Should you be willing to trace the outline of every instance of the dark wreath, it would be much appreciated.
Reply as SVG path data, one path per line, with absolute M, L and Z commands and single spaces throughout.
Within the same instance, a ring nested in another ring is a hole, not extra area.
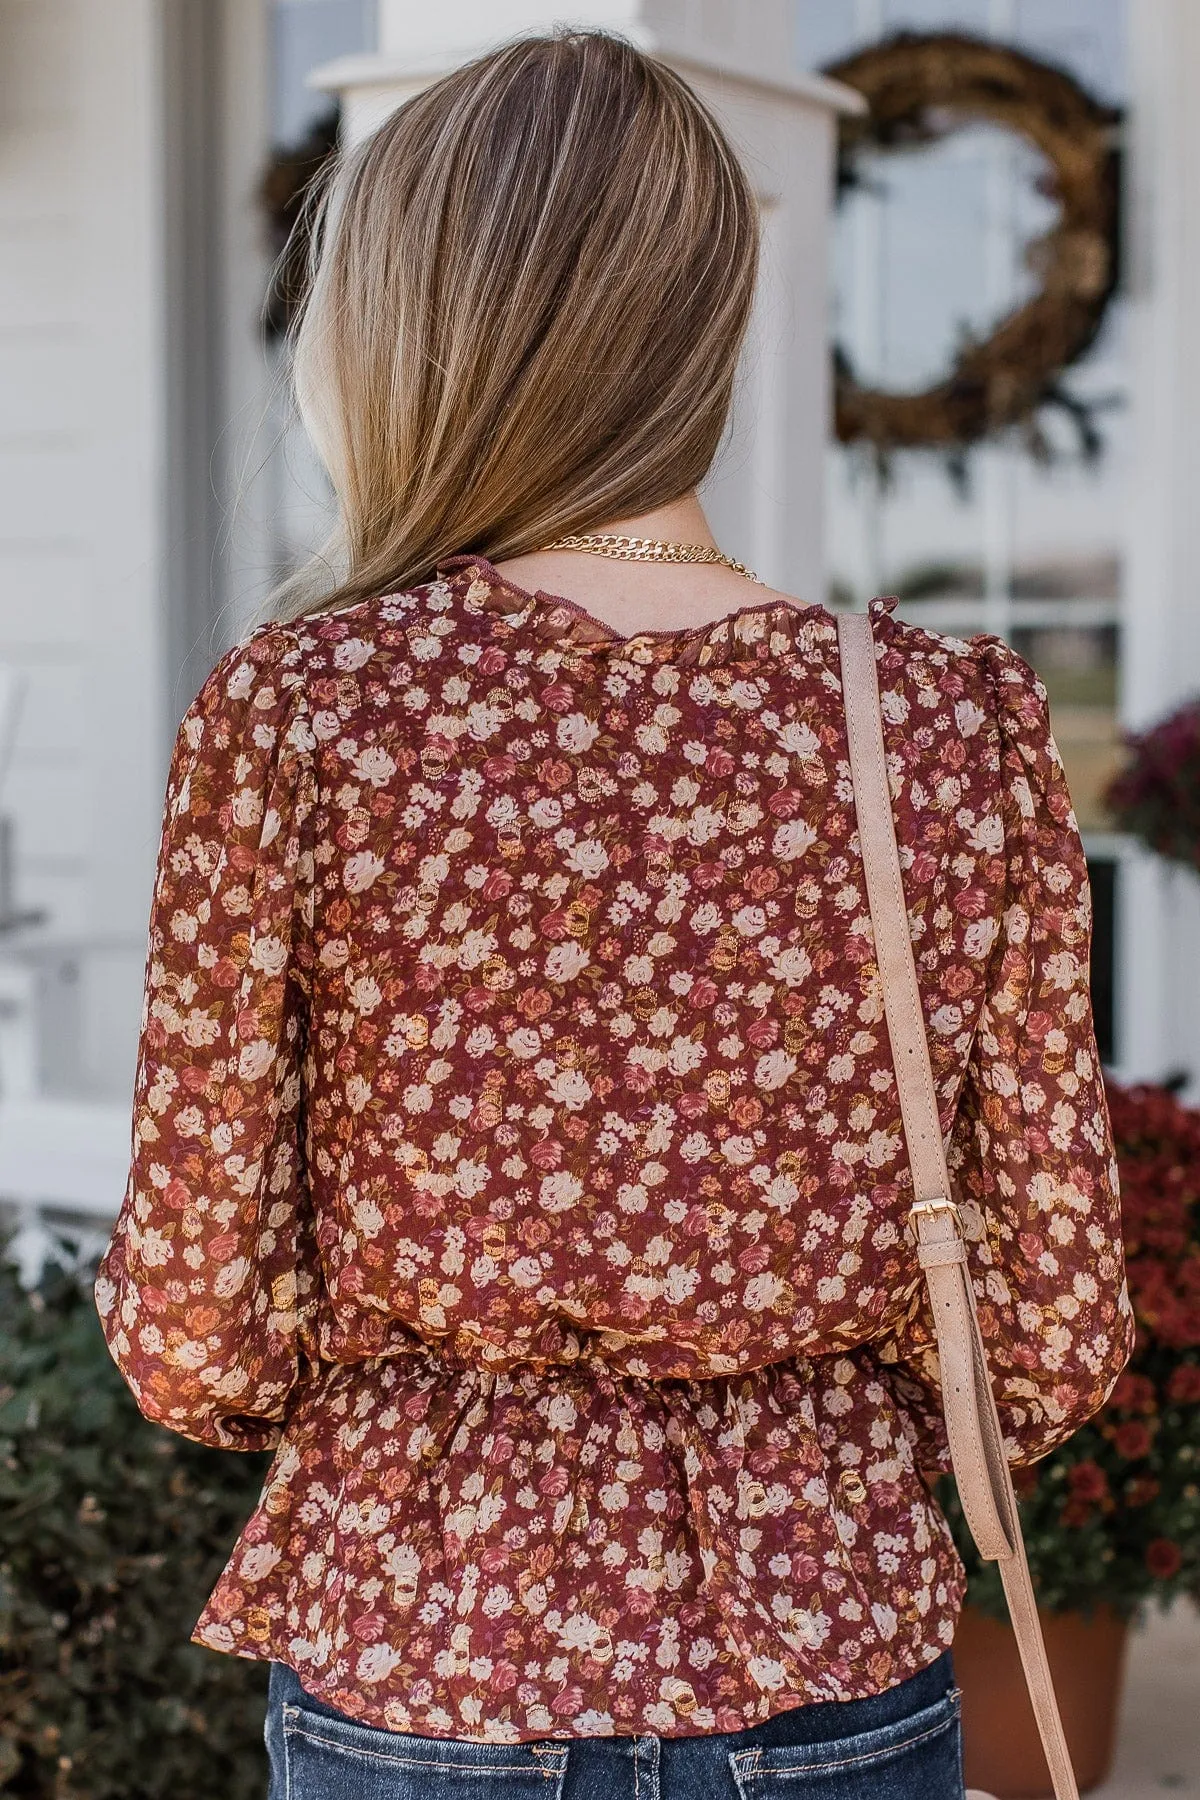
M 1061 213 L 1052 231 L 1028 246 L 1027 262 L 1040 279 L 1039 292 L 1003 319 L 986 340 L 963 341 L 948 375 L 920 393 L 896 393 L 861 385 L 840 345 L 835 352 L 836 433 L 841 442 L 870 444 L 883 462 L 893 449 L 940 448 L 955 464 L 970 446 L 1007 427 L 1020 426 L 1031 453 L 1046 461 L 1052 452 L 1037 415 L 1048 406 L 1066 411 L 1077 428 L 1082 454 L 1093 458 L 1102 446 L 1092 404 L 1066 391 L 1060 377 L 1094 342 L 1119 276 L 1119 172 L 1117 134 L 1121 113 L 1095 100 L 1071 75 L 1011 47 L 961 34 L 901 34 L 890 37 L 827 68 L 824 73 L 862 92 L 870 110 L 840 121 L 839 195 L 863 183 L 860 154 L 866 149 L 901 151 L 934 144 L 972 122 L 988 121 L 1027 138 L 1041 150 L 1050 165 L 1041 189 L 1058 202 Z
M 275 262 L 262 312 L 262 328 L 269 339 L 277 339 L 286 332 L 294 320 L 304 294 L 308 270 L 309 234 L 305 224 L 298 230 L 307 203 L 339 146 L 340 109 L 335 105 L 313 123 L 303 141 L 275 149 L 259 183 L 259 197 Z

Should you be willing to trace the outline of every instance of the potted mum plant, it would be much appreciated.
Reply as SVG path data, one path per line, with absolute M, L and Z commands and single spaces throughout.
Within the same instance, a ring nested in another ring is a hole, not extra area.
M 1142 734 L 1126 734 L 1127 761 L 1108 785 L 1103 801 L 1118 829 L 1136 835 L 1150 848 L 1166 858 L 1200 871 L 1200 700 L 1193 700 Z
M 1119 1166 L 1128 1275 L 1138 1328 L 1135 1352 L 1104 1410 L 1055 1452 L 1015 1476 L 1028 1552 L 1064 1721 L 1081 1789 L 1100 1783 L 1110 1768 L 1126 1640 L 1130 1626 L 1146 1605 L 1168 1605 L 1181 1594 L 1200 1599 L 1200 1111 L 1182 1106 L 1167 1089 L 1107 1085 Z M 996 1566 L 977 1558 L 949 1480 L 942 1496 L 969 1574 L 968 1602 L 954 1647 L 963 1703 L 967 1780 L 1004 1797 L 1049 1795 L 1049 1779 L 1025 1691 Z

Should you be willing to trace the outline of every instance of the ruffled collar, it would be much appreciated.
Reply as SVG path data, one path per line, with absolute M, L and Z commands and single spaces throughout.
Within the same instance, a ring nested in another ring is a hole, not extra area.
M 443 559 L 436 574 L 462 584 L 468 604 L 499 615 L 512 624 L 517 619 L 540 638 L 579 652 L 620 654 L 625 659 L 642 663 L 671 662 L 681 665 L 768 661 L 795 651 L 806 653 L 836 638 L 836 617 L 818 602 L 807 605 L 784 598 L 754 602 L 704 624 L 663 631 L 649 630 L 625 636 L 563 596 L 518 588 L 481 555 L 466 553 Z M 897 601 L 892 597 L 871 601 L 872 614 L 892 611 Z

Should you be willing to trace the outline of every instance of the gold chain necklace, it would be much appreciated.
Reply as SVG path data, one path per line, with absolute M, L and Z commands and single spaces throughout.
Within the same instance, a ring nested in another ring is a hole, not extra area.
M 761 579 L 744 564 L 729 557 L 713 547 L 623 536 L 618 534 L 598 533 L 569 535 L 539 548 L 543 550 L 567 549 L 603 555 L 625 560 L 641 560 L 680 563 L 720 564 L 761 585 Z

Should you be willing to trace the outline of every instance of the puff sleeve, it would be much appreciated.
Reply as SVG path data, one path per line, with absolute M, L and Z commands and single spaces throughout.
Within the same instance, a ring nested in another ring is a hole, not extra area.
M 315 797 L 311 734 L 295 637 L 283 626 L 267 626 L 221 659 L 179 727 L 171 763 L 150 922 L 141 1034 L 135 1080 L 131 1166 L 124 1201 L 96 1282 L 96 1302 L 110 1350 L 145 1416 L 201 1442 L 248 1451 L 273 1446 L 293 1390 L 314 1360 L 315 1258 L 302 1155 L 301 1068 L 306 1030 L 313 861 L 309 835 Z
M 1047 691 L 1030 666 L 998 637 L 974 638 L 993 691 L 999 730 L 1001 807 L 1007 886 L 983 1005 L 946 1153 L 963 1212 L 970 1269 L 1010 1461 L 1018 1465 L 1036 1461 L 1073 1433 L 1103 1405 L 1133 1348 L 1133 1319 L 1125 1280 L 1117 1167 L 1090 1002 L 1091 897 L 1084 852 L 1049 717 Z M 949 1469 L 931 1320 L 922 1287 L 917 1309 L 884 1360 L 899 1357 L 898 1385 L 917 1427 L 919 1460 L 930 1471 Z

